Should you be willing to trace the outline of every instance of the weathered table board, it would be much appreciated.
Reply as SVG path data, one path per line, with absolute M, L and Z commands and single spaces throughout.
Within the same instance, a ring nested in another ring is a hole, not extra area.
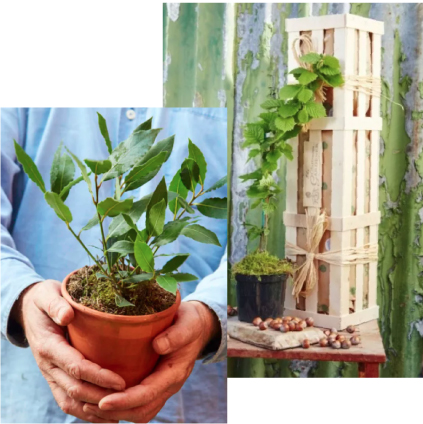
M 356 334 L 360 336 L 361 340 L 360 344 L 349 349 L 333 349 L 329 347 L 321 348 L 318 344 L 311 345 L 309 349 L 303 349 L 302 347 L 280 350 L 271 350 L 245 343 L 230 337 L 228 341 L 227 353 L 227 357 L 248 358 L 279 359 L 298 360 L 358 362 L 359 366 L 359 377 L 379 377 L 379 364 L 386 362 L 386 356 L 383 345 L 378 326 L 377 321 L 373 320 L 356 327 Z M 228 329 L 231 321 L 237 320 L 237 317 L 232 317 L 228 319 Z M 352 336 L 344 330 L 339 334 L 344 334 L 349 338 Z

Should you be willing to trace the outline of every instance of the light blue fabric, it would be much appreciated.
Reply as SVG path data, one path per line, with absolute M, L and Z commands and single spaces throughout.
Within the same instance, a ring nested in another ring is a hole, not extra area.
M 46 204 L 39 188 L 25 175 L 16 161 L 13 138 L 20 144 L 36 163 L 48 188 L 50 168 L 54 153 L 61 140 L 81 159 L 90 158 L 95 159 L 108 157 L 107 149 L 98 128 L 96 110 L 106 118 L 113 147 L 127 138 L 137 125 L 153 116 L 153 128 L 163 128 L 156 141 L 176 133 L 173 153 L 158 175 L 148 184 L 129 193 L 137 200 L 153 190 L 164 174 L 168 184 L 182 162 L 188 155 L 188 137 L 201 148 L 208 163 L 206 187 L 227 174 L 226 109 L 191 109 L 185 108 L 163 109 L 133 109 L 136 118 L 131 120 L 127 109 L 114 108 L 108 109 L 2 109 L 1 114 L 1 297 L 2 308 L 1 385 L 1 422 L 41 423 L 80 422 L 76 418 L 64 414 L 57 405 L 46 382 L 40 372 L 30 350 L 15 346 L 22 342 L 6 332 L 11 308 L 23 289 L 35 282 L 49 278 L 61 281 L 68 273 L 90 262 L 88 257 L 63 223 Z M 222 339 L 218 352 L 210 355 L 203 361 L 197 361 L 194 370 L 181 391 L 171 398 L 156 418 L 157 422 L 226 422 L 226 300 L 226 263 L 227 221 L 203 217 L 203 225 L 216 233 L 223 247 L 199 243 L 182 236 L 176 242 L 161 249 L 165 253 L 190 252 L 191 256 L 181 268 L 182 272 L 194 273 L 203 281 L 182 284 L 181 290 L 184 300 L 198 300 L 204 302 L 217 314 L 222 325 Z M 85 183 L 81 183 L 72 189 L 66 202 L 73 213 L 73 227 L 79 231 L 93 215 L 94 211 Z M 92 229 L 82 235 L 86 245 L 99 245 L 98 229 Z M 113 195 L 112 182 L 106 182 L 101 189 L 101 198 Z M 210 197 L 226 197 L 226 186 L 210 194 Z M 145 215 L 138 224 L 143 228 Z

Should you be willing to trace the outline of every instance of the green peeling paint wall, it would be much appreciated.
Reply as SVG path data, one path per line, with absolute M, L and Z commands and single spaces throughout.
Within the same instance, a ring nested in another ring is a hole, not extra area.
M 260 223 L 261 214 L 250 210 L 245 186 L 239 183 L 238 176 L 255 168 L 253 163 L 245 165 L 247 153 L 240 148 L 243 125 L 258 116 L 260 103 L 273 91 L 285 84 L 287 57 L 287 39 L 284 28 L 285 18 L 345 13 L 352 13 L 384 21 L 382 68 L 383 90 L 382 104 L 383 130 L 381 134 L 380 165 L 380 209 L 383 217 L 379 232 L 378 301 L 380 308 L 380 325 L 388 361 L 380 370 L 383 377 L 417 377 L 421 371 L 423 347 L 423 143 L 423 4 L 306 4 L 169 4 L 164 6 L 164 29 L 164 105 L 170 107 L 228 107 L 228 139 L 230 187 L 230 240 L 229 253 L 230 263 L 234 263 L 257 246 L 248 241 L 242 224 L 245 220 Z M 357 366 L 353 364 L 300 361 L 236 360 L 228 360 L 228 375 L 240 377 L 357 377 Z M 284 256 L 284 229 L 281 217 L 286 202 L 282 193 L 272 226 L 270 250 L 280 256 Z M 285 184 L 286 163 L 282 161 L 278 174 L 281 187 Z M 235 305 L 235 288 L 232 280 L 228 286 L 228 301 Z

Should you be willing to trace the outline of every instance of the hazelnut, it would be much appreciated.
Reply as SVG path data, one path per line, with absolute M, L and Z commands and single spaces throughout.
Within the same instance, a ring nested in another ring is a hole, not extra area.
M 331 333 L 331 331 L 329 330 L 325 330 L 324 333 L 327 337 L 329 337 Z
M 331 332 L 329 336 L 330 337 L 334 337 L 335 338 L 339 335 L 337 333 Z
M 339 333 L 336 337 L 336 341 L 337 340 L 342 343 L 342 342 L 346 340 L 345 336 L 340 334 Z
M 327 338 L 326 337 L 322 337 L 319 341 L 319 345 L 322 347 L 327 347 L 329 344 L 329 342 Z
M 328 343 L 331 347 L 332 345 L 336 340 L 336 337 L 329 336 L 328 341 Z
M 302 320 L 300 318 L 296 317 L 295 316 L 292 320 L 292 323 L 293 321 L 296 325 L 297 324 Z
M 360 342 L 361 341 L 359 336 L 355 335 L 350 338 L 350 341 L 352 345 L 358 345 Z
M 275 322 L 271 328 L 272 328 L 272 329 L 277 331 L 280 330 L 281 326 L 282 328 L 282 323 L 276 322 L 276 324 Z
M 296 327 L 296 324 L 294 322 L 290 321 L 289 320 L 288 325 L 290 331 L 295 331 Z
M 286 316 L 282 318 L 284 319 L 283 320 L 287 321 L 291 321 L 292 319 L 292 317 L 290 316 Z
M 272 319 L 268 324 L 271 329 L 275 323 L 276 325 L 276 321 Z
M 305 321 L 308 327 L 313 327 L 314 325 L 314 319 L 311 317 L 307 317 Z
M 353 325 L 351 325 L 347 327 L 346 330 L 347 332 L 352 334 L 353 333 L 354 333 L 356 329 L 355 328 Z
M 304 339 L 302 342 L 302 346 L 304 349 L 308 349 L 310 346 L 310 341 L 308 339 Z
M 227 305 L 227 314 L 228 316 L 232 316 L 233 312 L 233 307 L 231 305 Z
M 304 330 L 307 326 L 307 324 L 305 320 L 301 320 L 299 323 L 299 324 Z
M 260 330 L 266 330 L 268 328 L 268 324 L 267 326 L 266 322 L 262 322 L 264 321 L 260 322 L 259 327 Z
M 274 320 L 281 323 L 282 323 L 282 318 L 280 317 L 278 317 Z
M 341 347 L 341 343 L 338 341 L 336 340 L 331 344 L 332 348 L 336 349 L 340 349 Z
M 264 321 L 268 324 L 270 324 L 271 321 L 273 321 L 273 318 L 269 318 L 271 317 L 268 318 Z
M 279 329 L 281 332 L 286 333 L 290 331 L 289 326 L 286 324 L 281 324 L 280 328 Z
M 296 324 L 295 325 L 295 331 L 303 331 L 303 327 L 298 323 Z
M 343 340 L 345 341 L 342 341 L 341 346 L 343 349 L 349 349 L 351 346 L 351 342 L 347 340 Z
M 332 328 L 331 331 L 333 333 L 338 333 L 337 329 L 336 328 Z
M 259 317 L 255 317 L 257 318 L 254 318 L 253 322 L 252 322 L 254 326 L 259 326 L 262 321 L 263 320 Z

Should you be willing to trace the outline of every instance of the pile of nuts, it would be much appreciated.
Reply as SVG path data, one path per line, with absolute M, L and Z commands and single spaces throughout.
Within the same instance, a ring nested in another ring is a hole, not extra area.
M 238 312 L 237 307 L 233 307 L 230 305 L 228 305 L 227 308 L 227 315 L 230 316 L 234 316 L 238 315 Z
M 303 331 L 307 327 L 311 327 L 314 325 L 314 321 L 311 317 L 304 320 L 300 318 L 287 316 L 286 317 L 268 318 L 263 321 L 260 317 L 256 317 L 253 321 L 253 325 L 257 326 L 261 330 L 265 330 L 268 328 L 285 333 L 292 331 Z
M 337 330 L 334 328 L 330 330 L 324 330 L 325 337 L 321 338 L 318 344 L 322 347 L 331 347 L 334 349 L 338 349 L 342 348 L 345 349 L 349 349 L 353 345 L 358 345 L 361 341 L 358 335 L 354 334 L 356 329 L 351 325 L 346 328 L 346 331 L 349 333 L 354 335 L 348 340 L 346 336 L 339 334 Z

